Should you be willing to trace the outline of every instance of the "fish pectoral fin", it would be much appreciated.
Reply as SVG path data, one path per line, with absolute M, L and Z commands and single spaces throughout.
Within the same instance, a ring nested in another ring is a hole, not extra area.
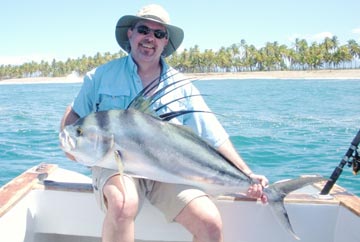
M 115 150 L 114 152 L 115 160 L 117 164 L 118 169 L 121 176 L 124 172 L 124 167 L 122 161 L 121 152 L 119 150 Z
M 124 182 L 124 175 L 123 177 L 124 172 L 124 168 L 122 160 L 121 153 L 119 150 L 115 150 L 114 152 L 115 160 L 116 160 L 119 172 L 120 187 L 120 191 L 123 195 L 124 201 L 125 203 L 126 198 L 125 193 L 126 195 L 126 188 Z

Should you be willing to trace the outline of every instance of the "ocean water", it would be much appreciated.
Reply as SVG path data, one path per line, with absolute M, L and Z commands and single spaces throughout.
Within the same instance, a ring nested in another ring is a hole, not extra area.
M 360 127 L 360 80 L 266 80 L 250 79 L 248 80 L 216 80 L 197 81 L 195 84 L 205 96 L 206 101 L 228 132 L 236 148 L 254 172 L 266 175 L 271 182 L 295 177 L 304 174 L 317 174 L 328 177 L 339 163 Z M 0 186 L 31 167 L 43 162 L 57 164 L 64 168 L 70 169 L 89 175 L 89 169 L 66 159 L 58 145 L 58 132 L 60 120 L 65 109 L 80 89 L 81 83 L 71 84 L 52 84 L 0 85 Z M 350 191 L 360 196 L 360 176 L 354 176 L 347 165 L 337 183 Z

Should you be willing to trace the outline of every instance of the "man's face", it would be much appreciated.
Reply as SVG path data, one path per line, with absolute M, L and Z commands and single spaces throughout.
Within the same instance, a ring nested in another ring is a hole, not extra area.
M 167 44 L 168 40 L 166 28 L 162 25 L 158 23 L 150 21 L 141 21 L 136 24 L 134 28 L 128 30 L 128 36 L 131 48 L 131 53 L 133 57 L 137 62 L 148 61 L 158 61 L 162 53 L 164 48 Z

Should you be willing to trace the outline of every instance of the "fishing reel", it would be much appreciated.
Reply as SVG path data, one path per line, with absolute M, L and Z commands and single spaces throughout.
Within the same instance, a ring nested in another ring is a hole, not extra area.
M 347 165 L 349 166 L 347 167 L 352 167 L 353 171 L 353 174 L 356 175 L 357 175 L 360 169 L 360 158 L 359 154 L 360 150 L 356 145 L 356 149 L 354 149 L 354 153 L 350 159 L 349 160 Z
M 353 168 L 353 174 L 356 176 L 360 169 L 360 159 L 359 155 L 360 151 L 359 146 L 358 148 L 360 141 L 360 130 L 359 130 L 352 142 L 344 157 L 342 159 L 340 163 L 334 170 L 329 179 L 325 185 L 320 193 L 322 195 L 327 195 L 341 174 L 343 170 L 343 167 L 347 164 L 348 166 Z

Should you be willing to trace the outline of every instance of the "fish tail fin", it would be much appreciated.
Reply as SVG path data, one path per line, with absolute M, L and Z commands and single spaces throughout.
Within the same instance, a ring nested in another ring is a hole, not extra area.
M 322 177 L 316 176 L 310 177 L 301 177 L 296 179 L 275 183 L 264 189 L 264 193 L 267 195 L 269 205 L 272 211 L 275 215 L 279 222 L 295 239 L 300 240 L 300 239 L 295 232 L 290 222 L 289 217 L 284 205 L 284 199 L 287 194 L 293 191 L 303 187 L 307 185 L 326 180 Z
M 276 216 L 276 217 L 281 225 L 282 224 L 285 228 L 296 240 L 300 240 L 299 236 L 295 233 L 290 222 L 289 217 L 286 210 L 284 206 L 284 198 L 281 198 L 280 200 L 274 201 L 269 200 L 269 205 L 271 209 L 271 210 Z

